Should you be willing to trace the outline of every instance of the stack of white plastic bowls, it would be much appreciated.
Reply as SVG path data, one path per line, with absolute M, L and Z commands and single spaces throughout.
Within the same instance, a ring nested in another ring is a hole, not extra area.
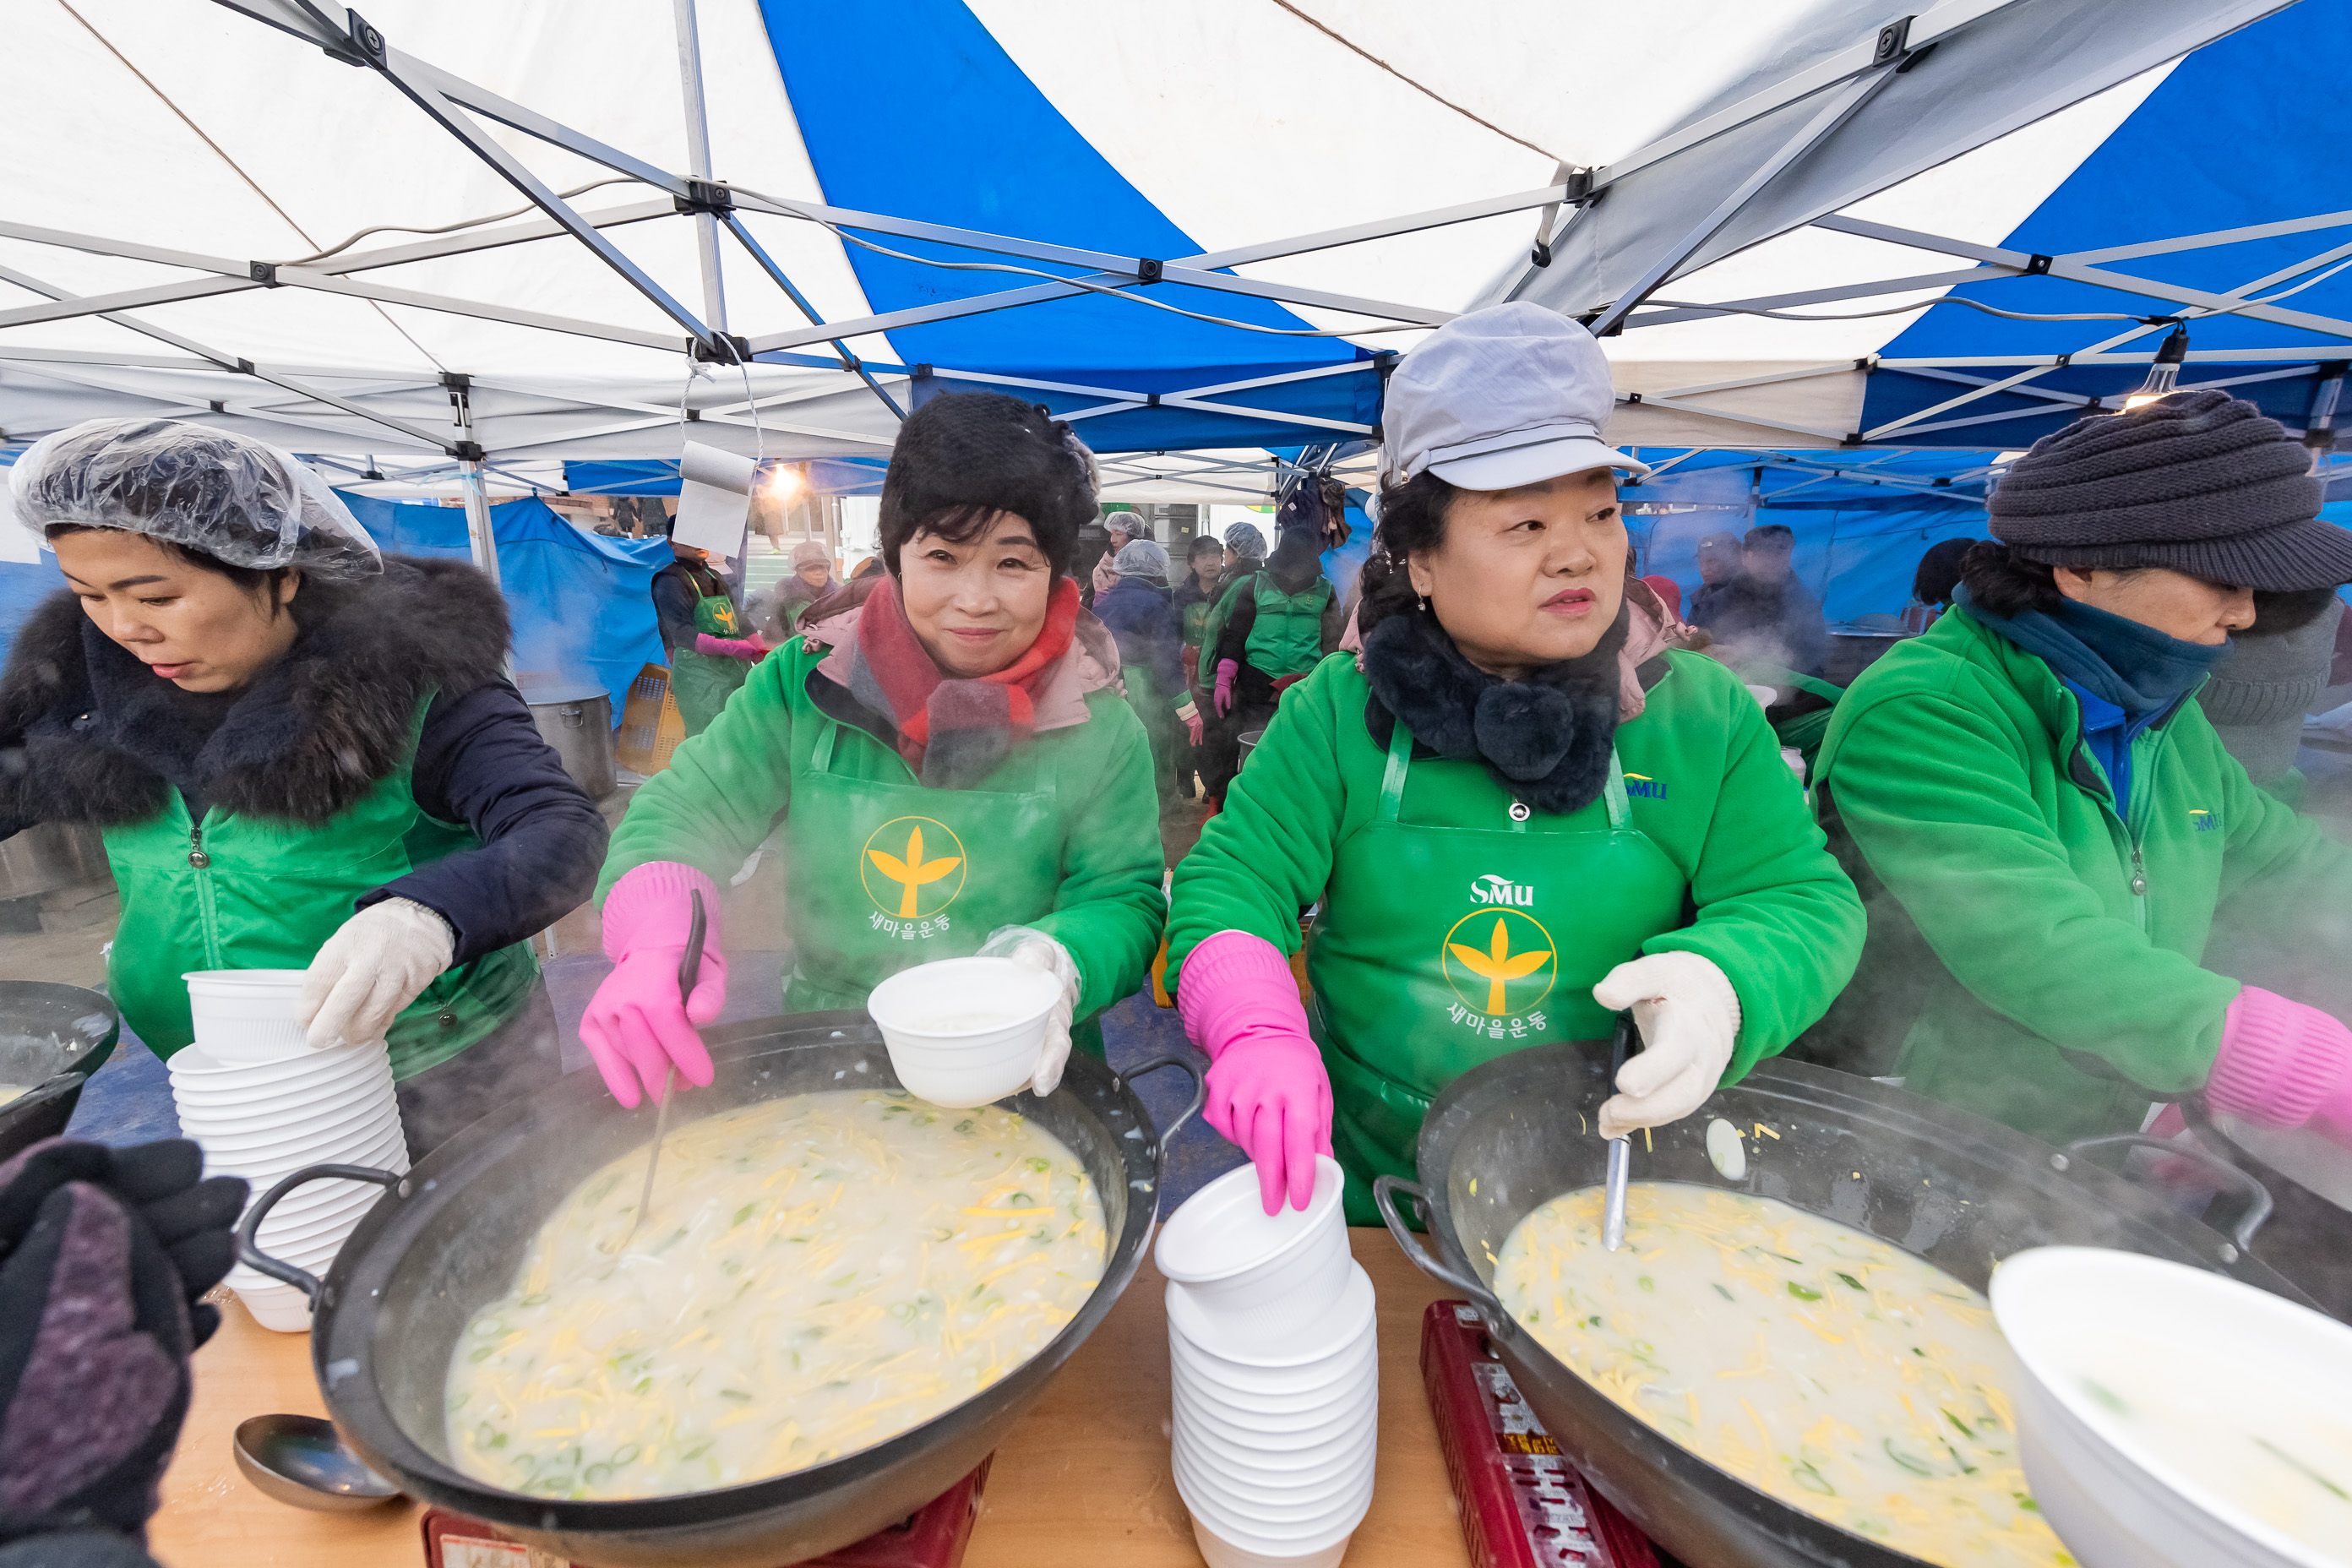
M 886 979 L 869 995 L 868 1011 L 882 1034 L 895 1074 L 907 1090 L 942 1108 L 967 1109 L 989 1104 L 1027 1087 L 1034 1073 L 1048 1016 L 1061 995 L 1060 980 L 1007 958 L 976 956 L 923 963 Z
M 306 1166 L 331 1162 L 405 1172 L 407 1157 L 384 1041 L 312 1050 L 293 1014 L 304 971 L 200 971 L 187 975 L 196 1043 L 171 1056 L 168 1064 L 182 1131 L 204 1149 L 206 1174 L 232 1174 L 247 1179 L 256 1199 L 284 1176 Z M 338 1180 L 312 1183 L 296 1190 L 270 1212 L 256 1237 L 263 1252 L 320 1275 L 383 1189 L 369 1184 Z M 299 1332 L 310 1328 L 309 1302 L 300 1291 L 239 1263 L 226 1279 L 258 1322 L 274 1329 Z
M 1172 1462 L 1177 1486 L 1192 1519 L 1197 1544 L 1211 1568 L 1333 1568 L 1372 1500 L 1378 1423 L 1378 1359 L 1373 1286 L 1349 1253 L 1341 1206 L 1342 1170 L 1324 1156 L 1308 1209 L 1264 1214 L 1255 1167 L 1244 1166 L 1212 1183 L 1179 1209 L 1161 1229 L 1154 1256 L 1165 1277 L 1173 1388 Z

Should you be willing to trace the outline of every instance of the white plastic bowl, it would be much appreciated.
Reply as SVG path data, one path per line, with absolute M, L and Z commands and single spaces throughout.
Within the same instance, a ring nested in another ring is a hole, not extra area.
M 1305 1456 L 1327 1452 L 1360 1435 L 1364 1425 L 1378 1420 L 1377 1398 L 1367 1398 L 1361 1405 L 1320 1423 L 1289 1430 L 1276 1430 L 1227 1417 L 1179 1391 L 1174 1399 L 1174 1425 L 1189 1426 L 1194 1442 L 1227 1457 L 1237 1465 L 1254 1465 L 1261 1455 Z
M 333 1149 L 317 1154 L 294 1156 L 268 1160 L 214 1161 L 207 1151 L 208 1168 L 215 1173 L 243 1176 L 257 1196 L 296 1172 L 320 1163 L 343 1163 L 384 1170 L 405 1169 L 405 1148 L 401 1133 L 394 1128 L 367 1145 Z M 366 1191 L 381 1191 L 368 1184 Z M 270 1218 L 275 1219 L 279 1210 L 273 1209 Z
M 312 1323 L 310 1301 L 299 1289 L 256 1274 L 257 1284 L 232 1284 L 237 1298 L 260 1326 L 282 1332 L 308 1332 Z
M 1343 1286 L 1335 1303 L 1315 1322 L 1312 1334 L 1300 1333 L 1294 1344 L 1270 1349 L 1235 1341 L 1223 1323 L 1201 1309 L 1192 1288 L 1171 1282 L 1166 1292 L 1166 1307 L 1171 1334 L 1181 1335 L 1202 1365 L 1213 1366 L 1220 1382 L 1272 1393 L 1312 1385 L 1321 1381 L 1320 1365 L 1371 1331 L 1377 1300 L 1369 1276 L 1350 1259 L 1344 1265 Z
M 373 1143 L 386 1125 L 397 1124 L 399 1112 L 395 1095 L 383 1091 L 341 1104 L 323 1107 L 298 1118 L 272 1121 L 272 1125 L 251 1128 L 226 1125 L 204 1113 L 182 1121 L 184 1134 L 220 1148 L 263 1155 L 323 1146 L 343 1147 L 361 1142 Z
M 1255 1418 L 1274 1422 L 1289 1422 L 1346 1406 L 1378 1390 L 1377 1352 L 1369 1351 L 1334 1362 L 1329 1380 L 1317 1387 L 1271 1393 L 1237 1387 L 1218 1377 L 1213 1370 L 1179 1355 L 1171 1355 L 1172 1384 L 1187 1389 L 1244 1419 Z
M 1372 1483 L 1376 1463 L 1376 1450 L 1363 1447 L 1328 1475 L 1306 1484 L 1268 1484 L 1236 1474 L 1232 1468 L 1190 1449 L 1176 1452 L 1176 1460 L 1183 1464 L 1197 1487 L 1245 1516 L 1279 1521 L 1315 1516 L 1356 1498 Z
M 222 1132 L 267 1131 L 275 1126 L 295 1126 L 330 1113 L 345 1114 L 363 1104 L 389 1100 L 395 1091 L 388 1072 L 378 1069 L 338 1084 L 246 1097 L 175 1096 L 175 1107 L 184 1123 L 193 1122 Z
M 1231 1405 L 1195 1383 L 1180 1381 L 1171 1390 L 1175 1407 L 1205 1432 L 1255 1446 L 1295 1441 L 1303 1435 L 1337 1428 L 1346 1433 L 1346 1422 L 1374 1419 L 1378 1407 L 1378 1387 L 1368 1378 L 1362 1387 L 1346 1389 L 1312 1407 L 1288 1412 L 1270 1412 Z
M 1355 1489 L 1325 1506 L 1306 1511 L 1282 1506 L 1262 1507 L 1234 1498 L 1178 1458 L 1172 1464 L 1180 1496 L 1191 1512 L 1207 1519 L 1223 1537 L 1261 1550 L 1317 1542 L 1354 1530 L 1369 1508 L 1373 1493 L 1373 1477 L 1368 1473 Z
M 1196 1517 L 1192 1520 L 1196 1544 L 1208 1568 L 1339 1568 L 1352 1539 L 1352 1529 L 1329 1544 L 1304 1551 L 1271 1552 L 1254 1550 L 1219 1536 L 1211 1526 Z
M 294 1009 L 308 972 L 299 969 L 192 971 L 182 975 L 188 987 L 194 1041 L 214 1059 L 226 1064 L 264 1063 L 310 1053 L 306 1032 Z
M 1207 1478 L 1222 1477 L 1277 1490 L 1328 1487 L 1352 1477 L 1377 1461 L 1376 1423 L 1367 1422 L 1367 1429 L 1342 1443 L 1282 1456 L 1284 1463 L 1278 1467 L 1266 1465 L 1258 1455 L 1239 1456 L 1203 1441 L 1198 1428 L 1181 1420 L 1173 1424 L 1171 1446 Z
M 1990 1293 L 1998 1323 L 2024 1367 L 2018 1405 L 2021 1450 L 2028 1480 L 2045 1517 L 2084 1568 L 2337 1568 L 2352 1563 L 2352 1504 L 2307 1479 L 2311 1468 L 2341 1476 L 2352 1426 L 2352 1327 L 2220 1274 L 2144 1256 L 2095 1247 L 2039 1247 L 2006 1259 L 1993 1274 Z M 2332 1552 L 2296 1540 L 2230 1485 L 2226 1468 L 2258 1445 L 2273 1455 L 2273 1505 L 2302 1507 Z M 2195 1431 L 2210 1454 L 2193 1466 L 2168 1457 L 2158 1436 Z M 2336 1452 L 2320 1458 L 2293 1423 L 2304 1416 L 2343 1433 Z M 2283 1448 L 2313 1456 L 2285 1463 L 2274 1459 Z
M 1245 1409 L 1290 1410 L 1324 1400 L 1357 1384 L 1370 1382 L 1377 1376 L 1378 1343 L 1368 1324 L 1365 1331 L 1332 1346 L 1328 1354 L 1313 1362 L 1286 1368 L 1252 1367 L 1224 1360 L 1200 1349 L 1180 1331 L 1170 1332 L 1171 1364 L 1209 1391 Z
M 194 1096 L 205 1100 L 232 1100 L 251 1096 L 277 1096 L 289 1090 L 334 1083 L 373 1072 L 391 1072 L 391 1058 L 382 1047 L 352 1047 L 341 1051 L 319 1051 L 251 1068 L 222 1068 L 195 1046 L 174 1052 L 167 1064 L 174 1096 Z
M 1181 1205 L 1162 1226 L 1155 1247 L 1155 1261 L 1171 1284 L 1184 1287 L 1202 1321 L 1215 1326 L 1207 1333 L 1211 1343 L 1246 1352 L 1284 1350 L 1328 1340 L 1330 1315 L 1340 1308 L 1352 1267 L 1341 1204 L 1344 1173 L 1330 1156 L 1318 1156 L 1313 1194 L 1306 1212 L 1286 1205 L 1274 1216 L 1265 1214 L 1255 1168 L 1245 1164 L 1210 1183 Z
M 894 1070 L 908 1091 L 949 1109 L 965 1109 L 985 1105 L 1016 1092 L 1032 1079 L 1048 1017 L 1062 993 L 1059 980 L 1006 958 L 970 956 L 914 966 L 885 980 L 870 993 L 866 1007 L 883 1036 Z

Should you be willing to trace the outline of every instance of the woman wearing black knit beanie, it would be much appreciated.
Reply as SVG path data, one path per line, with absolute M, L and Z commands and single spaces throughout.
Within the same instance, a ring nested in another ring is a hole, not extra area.
M 2201 1095 L 2213 1110 L 2269 1127 L 2300 1127 L 2352 1147 L 2352 1031 L 2326 1012 L 2203 967 L 2217 926 L 2314 973 L 2352 968 L 2352 853 L 2250 783 L 2191 696 L 2233 638 L 2287 629 L 2315 617 L 2352 574 L 2352 534 L 2316 518 L 2324 492 L 2302 447 L 2251 404 L 2205 389 L 2178 393 L 2130 414 L 2088 417 L 2039 442 L 2012 466 L 1990 501 L 1992 540 L 1969 551 L 1952 613 L 1874 666 L 1847 691 L 1819 756 L 1817 808 L 1871 907 L 1871 934 L 1857 980 L 1808 1045 L 1819 1060 L 1907 1078 L 1909 1085 L 2053 1142 L 2143 1128 L 2169 1102 Z

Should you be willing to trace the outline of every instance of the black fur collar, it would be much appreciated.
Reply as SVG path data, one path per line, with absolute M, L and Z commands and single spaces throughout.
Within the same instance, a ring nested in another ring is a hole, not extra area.
M 1600 796 L 1606 785 L 1619 699 L 1618 657 L 1628 630 L 1622 605 L 1617 620 L 1590 655 L 1534 669 L 1524 680 L 1506 682 L 1477 668 L 1463 657 L 1432 614 L 1408 609 L 1381 619 L 1364 639 L 1362 666 L 1375 700 L 1368 717 L 1376 742 L 1386 746 L 1393 733 L 1391 715 L 1402 718 L 1417 741 L 1444 758 L 1481 760 L 1499 784 L 1537 810 L 1572 814 Z
M 387 555 L 382 575 L 349 583 L 305 582 L 291 608 L 301 629 L 289 656 L 233 698 L 193 697 L 162 679 L 96 627 L 69 591 L 48 597 L 19 631 L 0 683 L 0 820 L 120 824 L 142 819 L 164 804 L 168 778 L 193 780 L 206 801 L 228 811 L 311 824 L 333 816 L 404 763 L 420 700 L 435 690 L 457 697 L 502 677 L 509 626 L 500 593 L 467 563 Z

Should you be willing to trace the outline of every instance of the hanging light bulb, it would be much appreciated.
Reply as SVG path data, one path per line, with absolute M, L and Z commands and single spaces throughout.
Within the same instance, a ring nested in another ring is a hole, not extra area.
M 2176 324 L 2160 346 L 2146 380 L 2138 390 L 2128 395 L 2123 404 L 2123 412 L 2128 414 L 2167 395 L 2175 390 L 2178 376 L 2189 348 L 2189 339 L 2184 324 Z
M 769 493 L 778 504 L 789 506 L 795 500 L 803 486 L 803 475 L 795 466 L 780 464 L 773 468 L 768 488 Z

